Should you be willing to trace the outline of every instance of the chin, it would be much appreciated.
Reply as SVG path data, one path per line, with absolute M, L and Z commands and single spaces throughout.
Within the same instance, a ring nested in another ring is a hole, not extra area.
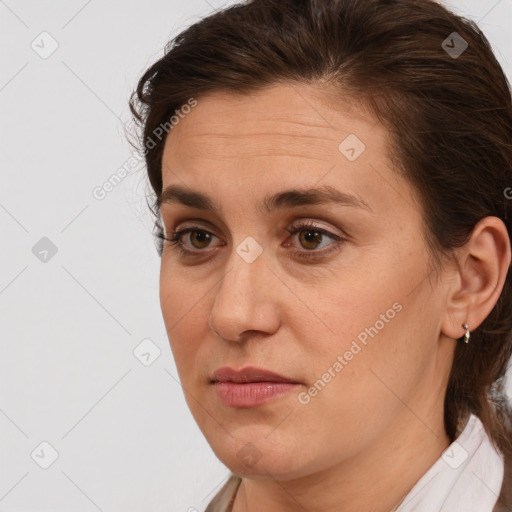
M 311 466 L 303 458 L 303 453 L 295 447 L 281 439 L 276 438 L 273 443 L 268 437 L 268 431 L 256 436 L 253 428 L 251 435 L 233 434 L 233 438 L 225 435 L 222 440 L 218 439 L 214 442 L 208 441 L 217 458 L 237 476 L 258 479 L 267 479 L 271 477 L 282 481 L 291 480 L 308 474 L 306 467 Z

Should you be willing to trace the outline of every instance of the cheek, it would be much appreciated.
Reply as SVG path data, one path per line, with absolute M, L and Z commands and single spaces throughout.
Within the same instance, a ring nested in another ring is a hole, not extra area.
M 435 298 L 425 279 L 427 267 L 421 254 L 403 259 L 398 251 L 389 250 L 380 254 L 368 252 L 366 257 L 362 257 L 357 265 L 345 270 L 337 279 L 326 280 L 311 290 L 310 301 L 316 317 L 303 311 L 294 313 L 295 324 L 292 329 L 303 334 L 305 356 L 310 362 L 308 376 L 314 397 L 312 401 L 335 404 L 336 409 L 349 411 L 366 422 L 365 415 L 400 404 L 395 395 L 404 397 L 416 386 L 422 373 L 422 364 L 433 355 L 437 309 L 432 302 Z
M 368 309 L 358 308 L 357 315 L 341 314 L 337 324 L 333 324 L 337 336 L 311 338 L 305 357 L 309 364 L 308 385 L 296 399 L 297 408 L 293 414 L 297 422 L 302 425 L 303 435 L 317 440 L 312 447 L 312 451 L 326 452 L 324 457 L 332 456 L 331 451 L 341 453 L 348 457 L 370 443 L 403 412 L 404 404 L 415 390 L 420 380 L 422 360 L 426 357 L 425 346 L 416 346 L 416 340 L 408 338 L 407 333 L 414 317 L 412 304 L 397 304 L 388 311 L 387 300 L 383 300 L 384 308 L 375 303 L 364 302 Z M 387 316 L 387 323 L 379 318 L 381 312 Z M 347 311 L 356 311 L 347 300 Z M 284 428 L 278 435 L 287 434 Z
M 160 304 L 169 342 L 179 374 L 185 379 L 193 373 L 189 370 L 194 367 L 196 360 L 196 355 L 205 336 L 204 330 L 207 325 L 208 312 L 205 306 L 208 296 L 208 288 L 191 286 L 186 278 L 174 277 L 180 272 L 172 272 L 163 265 L 160 276 Z
M 289 305 L 288 314 L 295 319 L 294 329 L 298 332 L 305 332 L 310 348 L 317 354 L 331 357 L 343 354 L 350 349 L 355 340 L 363 349 L 374 339 L 389 330 L 390 325 L 397 322 L 404 305 L 404 283 L 389 271 L 393 262 L 385 260 L 385 255 L 370 252 L 364 257 L 360 257 L 357 264 L 334 270 L 311 285 L 307 284 L 301 288 L 296 289 L 297 296 L 307 298 L 303 302 L 307 303 L 309 312 L 299 303 Z M 358 351 L 356 346 L 353 351 Z

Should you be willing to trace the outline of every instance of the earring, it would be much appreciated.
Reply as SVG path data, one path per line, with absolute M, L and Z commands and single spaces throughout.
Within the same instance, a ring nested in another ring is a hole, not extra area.
M 469 329 L 467 324 L 463 324 L 462 326 L 465 331 L 466 331 L 464 335 L 464 341 L 466 344 L 469 343 L 470 333 Z

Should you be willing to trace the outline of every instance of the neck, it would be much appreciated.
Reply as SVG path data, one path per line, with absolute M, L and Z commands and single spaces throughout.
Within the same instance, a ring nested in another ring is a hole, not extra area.
M 261 479 L 243 478 L 238 489 L 231 512 L 256 512 L 262 510 L 269 512 L 290 512 L 300 510 L 311 512 L 359 512 L 363 510 L 372 510 L 372 512 L 392 512 L 426 471 L 432 466 L 451 442 L 444 429 L 443 410 L 428 414 L 423 411 L 413 412 L 405 405 L 402 412 L 377 441 L 355 456 L 323 470 L 294 480 L 278 481 L 273 478 Z

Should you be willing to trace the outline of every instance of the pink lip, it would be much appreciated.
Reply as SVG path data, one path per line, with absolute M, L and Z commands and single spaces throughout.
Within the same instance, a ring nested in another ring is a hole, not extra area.
M 226 381 L 239 383 L 262 382 L 275 382 L 298 383 L 294 379 L 288 378 L 268 370 L 260 368 L 248 366 L 240 370 L 236 370 L 228 366 L 219 368 L 212 374 L 211 381 L 218 382 L 226 382 Z
M 218 395 L 221 400 L 225 405 L 233 407 L 254 407 L 265 403 L 274 398 L 282 396 L 300 384 L 294 380 L 264 369 L 252 367 L 246 367 L 239 371 L 235 370 L 230 367 L 223 367 L 216 370 L 213 374 L 210 382 L 214 385 Z

